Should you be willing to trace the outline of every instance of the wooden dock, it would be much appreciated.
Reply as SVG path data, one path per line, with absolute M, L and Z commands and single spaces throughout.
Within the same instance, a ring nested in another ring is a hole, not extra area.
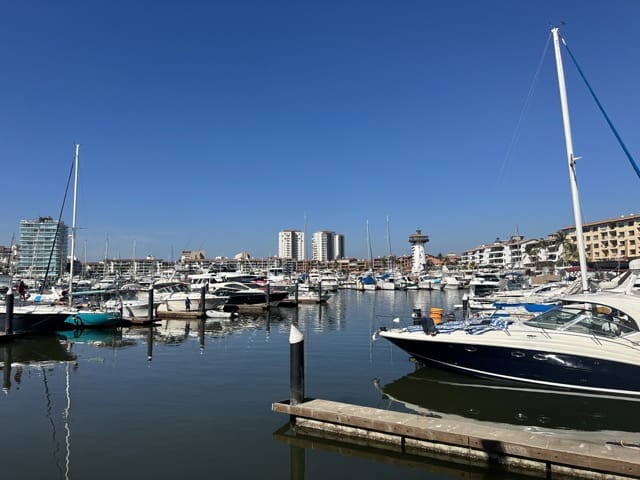
M 289 415 L 296 428 L 308 433 L 315 432 L 329 433 L 345 442 L 361 442 L 365 438 L 368 446 L 387 449 L 391 446 L 403 453 L 415 455 L 427 455 L 438 454 L 487 465 L 499 465 L 505 468 L 541 473 L 547 478 L 569 477 L 595 479 L 621 479 L 640 478 L 640 432 L 637 443 L 627 445 L 589 441 L 587 432 L 583 441 L 571 440 L 497 427 L 391 411 L 317 399 L 312 399 L 294 406 L 285 401 L 272 404 L 272 411 Z
M 207 318 L 206 315 L 199 311 L 180 312 L 168 311 L 160 311 L 155 314 L 155 319 L 159 320 L 166 319 L 180 319 L 184 320 L 201 319 Z

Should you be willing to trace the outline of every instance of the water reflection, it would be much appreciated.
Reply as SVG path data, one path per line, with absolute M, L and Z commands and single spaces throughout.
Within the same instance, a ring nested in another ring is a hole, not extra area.
M 470 377 L 430 367 L 422 367 L 413 372 L 383 386 L 377 386 L 388 400 L 423 415 L 461 420 L 497 423 L 508 428 L 516 428 L 546 434 L 566 433 L 570 430 L 578 432 L 590 432 L 607 431 L 615 438 L 640 431 L 640 419 L 637 414 L 640 403 L 640 399 L 597 396 L 545 390 L 508 382 L 500 382 Z
M 54 336 L 36 336 L 32 337 L 19 338 L 7 343 L 0 343 L 0 357 L 3 374 L 3 389 L 5 393 L 8 393 L 12 386 L 12 382 L 19 386 L 22 381 L 23 372 L 27 368 L 42 368 L 48 365 L 58 362 L 70 362 L 76 359 L 75 355 L 68 351 L 58 338 Z

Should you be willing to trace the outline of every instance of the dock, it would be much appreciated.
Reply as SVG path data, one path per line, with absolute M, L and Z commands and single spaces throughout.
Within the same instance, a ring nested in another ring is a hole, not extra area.
M 158 311 L 154 317 L 156 320 L 169 319 L 180 319 L 185 320 L 198 319 L 202 319 L 207 318 L 206 315 L 199 311 L 179 312 L 175 311 Z
M 360 444 L 365 440 L 368 447 L 390 450 L 410 455 L 425 456 L 439 455 L 451 460 L 455 457 L 462 461 L 502 467 L 508 470 L 517 470 L 537 473 L 548 478 L 567 477 L 597 479 L 625 479 L 640 478 L 640 438 L 633 444 L 591 442 L 585 433 L 585 440 L 571 440 L 493 426 L 392 411 L 318 399 L 310 399 L 292 406 L 288 401 L 272 403 L 272 411 L 289 415 L 294 428 L 307 435 L 328 436 L 342 442 Z

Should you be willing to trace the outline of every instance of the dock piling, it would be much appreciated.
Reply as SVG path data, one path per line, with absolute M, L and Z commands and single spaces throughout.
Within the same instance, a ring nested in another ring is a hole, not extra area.
M 290 346 L 290 405 L 297 405 L 304 402 L 304 339 L 303 335 L 297 327 L 293 325 L 291 327 L 289 340 Z
M 206 317 L 206 288 L 204 285 L 202 288 L 201 286 L 200 299 L 200 313 L 203 319 L 204 318 Z
M 148 321 L 152 322 L 154 319 L 154 300 L 153 287 L 150 287 L 148 291 Z
M 465 293 L 462 298 L 462 300 L 463 320 L 467 320 L 469 317 L 469 299 L 468 297 Z
M 6 313 L 5 334 L 9 335 L 13 334 L 13 320 L 14 302 L 14 298 L 13 289 L 9 288 L 6 295 Z

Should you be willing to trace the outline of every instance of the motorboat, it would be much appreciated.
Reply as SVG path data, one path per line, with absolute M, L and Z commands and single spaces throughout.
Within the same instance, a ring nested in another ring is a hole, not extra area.
M 417 325 L 392 328 L 381 327 L 374 336 L 380 336 L 401 348 L 422 363 L 477 376 L 542 385 L 547 387 L 605 394 L 640 396 L 640 295 L 632 288 L 640 273 L 640 260 L 630 261 L 629 269 L 634 273 L 628 278 L 627 286 L 621 285 L 618 289 L 569 295 L 560 299 L 561 305 L 525 321 L 514 321 L 508 317 L 444 322 L 436 325 L 424 317 Z
M 174 312 L 201 311 L 201 306 L 202 292 L 191 290 L 188 283 L 177 281 L 159 281 L 153 284 L 153 288 L 154 302 L 158 300 L 157 312 Z M 204 292 L 204 310 L 212 310 L 223 305 L 228 301 L 229 297 L 222 292 L 214 291 Z M 148 292 L 139 292 L 139 298 L 148 302 Z M 186 307 L 189 302 L 189 308 Z
M 501 288 L 501 280 L 497 274 L 489 272 L 476 272 L 471 279 L 469 283 L 470 293 L 471 297 L 482 297 L 487 296 L 496 292 Z
M 289 295 L 288 291 L 279 290 L 267 291 L 267 288 L 263 289 L 243 282 L 230 281 L 213 284 L 212 286 L 214 295 L 222 296 L 227 298 L 225 308 L 232 308 L 240 306 L 276 306 Z

